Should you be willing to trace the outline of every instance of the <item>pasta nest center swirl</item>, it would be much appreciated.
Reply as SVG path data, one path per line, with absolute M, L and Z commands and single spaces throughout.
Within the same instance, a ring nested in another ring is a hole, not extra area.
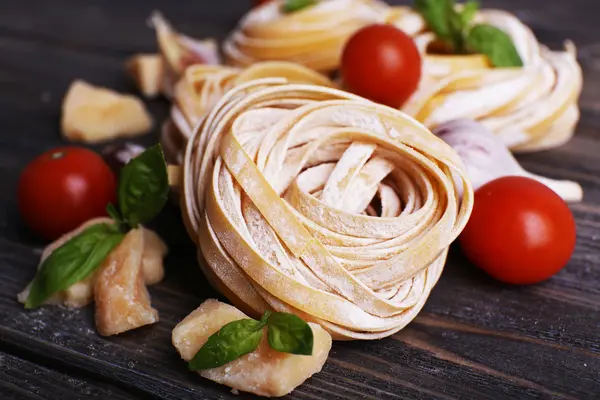
M 388 336 L 401 329 L 416 316 L 442 272 L 449 246 L 463 229 L 473 206 L 473 192 L 461 162 L 452 149 L 413 119 L 402 113 L 335 89 L 299 84 L 287 84 L 284 79 L 267 79 L 249 82 L 229 91 L 203 121 L 188 142 L 184 162 L 182 207 L 188 231 L 199 247 L 200 263 L 209 280 L 237 306 L 253 314 L 261 313 L 266 309 L 295 313 L 307 320 L 319 323 L 338 339 L 370 339 Z M 463 185 L 463 200 L 458 199 L 454 178 Z

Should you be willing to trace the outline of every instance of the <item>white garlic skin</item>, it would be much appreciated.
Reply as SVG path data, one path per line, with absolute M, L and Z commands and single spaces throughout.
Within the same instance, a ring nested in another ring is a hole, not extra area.
M 583 195 L 582 187 L 577 182 L 554 180 L 529 173 L 523 169 L 503 142 L 483 125 L 472 120 L 464 119 L 456 119 L 440 125 L 433 130 L 434 134 L 439 137 L 452 147 L 460 157 L 464 164 L 474 189 L 476 190 L 488 182 L 504 176 L 525 176 L 541 182 L 553 190 L 567 202 L 581 202 Z M 457 185 L 458 192 L 462 197 L 462 187 Z

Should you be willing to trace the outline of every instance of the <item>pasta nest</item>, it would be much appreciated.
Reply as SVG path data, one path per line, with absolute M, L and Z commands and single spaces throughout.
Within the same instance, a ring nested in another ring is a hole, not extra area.
M 457 153 L 415 120 L 401 112 L 336 89 L 312 85 L 292 84 L 281 78 L 248 81 L 228 91 L 196 128 L 188 141 L 182 167 L 181 207 L 188 232 L 197 245 L 200 265 L 210 282 L 239 308 L 252 315 L 259 315 L 267 309 L 294 313 L 308 321 L 319 323 L 337 339 L 377 339 L 393 334 L 410 322 L 420 311 L 443 270 L 449 247 L 465 226 L 473 206 L 473 190 Z M 462 199 L 458 198 L 455 179 L 464 191 Z

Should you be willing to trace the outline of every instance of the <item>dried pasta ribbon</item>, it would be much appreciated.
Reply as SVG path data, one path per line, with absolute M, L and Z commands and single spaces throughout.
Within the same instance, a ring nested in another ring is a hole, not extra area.
M 332 87 L 332 81 L 327 77 L 301 65 L 294 63 L 273 61 L 254 64 L 247 68 L 241 68 L 213 65 L 195 65 L 188 67 L 182 77 L 174 87 L 174 105 L 171 111 L 171 120 L 164 125 L 161 141 L 170 162 L 181 163 L 186 143 L 192 133 L 193 129 L 225 94 L 232 88 L 253 80 L 272 77 L 281 77 L 291 82 L 311 84 Z
M 319 71 L 331 71 L 339 68 L 341 52 L 345 43 L 357 30 L 374 23 L 391 23 L 413 36 L 424 57 L 424 72 L 420 88 L 402 109 L 431 129 L 444 122 L 461 118 L 478 120 L 500 137 L 512 151 L 536 151 L 560 146 L 571 138 L 580 113 L 577 103 L 582 87 L 582 74 L 573 44 L 567 43 L 565 51 L 554 52 L 539 44 L 532 31 L 515 16 L 503 11 L 487 9 L 478 12 L 476 22 L 494 25 L 511 36 L 524 63 L 524 68 L 492 68 L 485 55 L 440 55 L 427 53 L 427 47 L 436 38 L 427 28 L 424 19 L 409 7 L 391 7 L 377 0 L 333 0 L 323 1 L 297 12 L 287 14 L 281 10 L 282 0 L 275 0 L 248 13 L 224 43 L 224 52 L 228 63 L 235 66 L 247 66 L 260 61 L 281 60 L 296 62 Z
M 373 0 L 332 0 L 319 2 L 315 5 L 294 13 L 285 13 L 282 9 L 283 0 L 275 0 L 263 6 L 254 8 L 240 22 L 238 26 L 225 42 L 223 48 L 226 59 L 230 64 L 238 66 L 247 66 L 260 61 L 277 60 L 296 62 L 318 71 L 331 71 L 338 68 L 343 47 L 350 36 L 358 30 L 368 25 L 385 22 L 389 7 L 384 3 Z
M 420 88 L 402 109 L 432 129 L 444 122 L 461 118 L 473 119 L 480 122 L 500 137 L 512 151 L 537 151 L 560 146 L 572 137 L 579 115 L 578 100 L 582 86 L 582 74 L 573 44 L 567 43 L 565 51 L 554 52 L 539 44 L 532 31 L 515 16 L 503 11 L 488 9 L 481 10 L 476 17 L 476 22 L 489 24 L 500 28 L 512 38 L 524 64 L 524 68 L 492 68 L 484 55 L 443 55 L 427 54 L 428 45 L 434 41 L 434 34 L 425 30 L 425 24 L 420 15 L 407 7 L 396 7 L 397 15 L 390 17 L 390 22 L 401 28 L 413 31 L 420 26 L 424 28 L 413 37 L 424 56 L 424 77 Z
M 388 336 L 400 330 L 416 316 L 442 272 L 448 248 L 465 226 L 473 205 L 473 192 L 460 160 L 454 151 L 415 120 L 400 112 L 335 89 L 311 85 L 291 84 L 281 79 L 264 79 L 248 82 L 229 91 L 198 126 L 188 143 L 183 164 L 182 211 L 189 234 L 199 247 L 199 262 L 209 281 L 241 309 L 256 315 L 267 309 L 295 313 L 312 322 L 319 323 L 337 339 L 373 339 Z M 464 192 L 463 200 L 459 202 L 453 176 L 461 182 Z

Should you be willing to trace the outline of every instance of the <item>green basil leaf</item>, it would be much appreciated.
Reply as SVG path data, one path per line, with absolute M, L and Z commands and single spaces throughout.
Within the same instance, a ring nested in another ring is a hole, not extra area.
M 316 4 L 318 2 L 315 0 L 286 0 L 283 5 L 282 8 L 285 13 L 288 13 L 295 12 Z
M 312 355 L 314 339 L 312 329 L 305 321 L 293 314 L 275 312 L 268 318 L 268 339 L 270 347 L 278 351 L 283 352 L 301 355 Z
M 113 219 L 118 230 L 122 232 L 126 232 L 127 230 L 127 224 L 124 220 L 120 213 L 112 203 L 109 203 L 106 208 L 106 210 L 110 217 Z
M 124 219 L 132 229 L 139 225 L 150 221 L 160 212 L 167 200 L 169 188 L 167 169 L 162 149 L 159 144 L 150 148 L 131 160 L 121 171 L 118 191 L 119 199 L 119 208 Z
M 454 43 L 453 32 L 450 23 L 450 15 L 453 13 L 455 4 L 454 0 L 415 0 L 414 6 L 415 10 L 421 14 L 430 29 L 438 38 L 451 43 Z
M 463 54 L 466 52 L 465 45 L 465 37 L 462 13 L 457 12 L 454 8 L 448 11 L 448 21 L 450 33 L 451 41 L 453 47 L 454 53 L 459 54 Z
M 260 322 L 259 320 L 259 325 L 257 328 L 257 329 L 261 329 L 265 326 L 267 325 L 269 318 L 271 315 L 272 314 L 271 311 L 267 310 L 261 318 Z
M 25 305 L 26 308 L 36 308 L 55 293 L 68 288 L 72 285 L 86 278 L 100 266 L 108 254 L 121 242 L 125 235 L 119 231 L 115 226 L 103 223 L 94 225 L 89 227 L 54 250 L 48 258 L 42 264 L 31 285 L 29 295 Z
M 112 203 L 110 203 L 106 206 L 106 210 L 109 215 L 113 220 L 117 221 L 121 221 L 122 219 L 122 217 L 119 212 Z
M 246 354 L 253 352 L 259 345 L 263 335 L 262 327 L 264 327 L 263 322 L 256 321 L 252 319 L 243 319 L 231 322 L 225 325 L 217 332 L 209 337 L 207 341 L 188 364 L 188 368 L 193 371 L 216 368 L 226 364 Z
M 479 10 L 479 3 L 475 1 L 469 1 L 464 4 L 462 10 L 460 13 L 462 22 L 463 29 L 468 29 L 470 26 L 476 14 Z
M 481 24 L 473 27 L 470 31 L 467 37 L 467 45 L 469 50 L 486 55 L 495 67 L 523 67 L 523 62 L 510 36 L 500 29 L 491 25 Z

